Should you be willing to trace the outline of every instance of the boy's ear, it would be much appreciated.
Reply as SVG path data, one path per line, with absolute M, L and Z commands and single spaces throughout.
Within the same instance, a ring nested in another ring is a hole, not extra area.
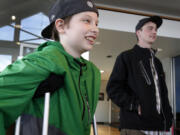
M 59 20 L 58 18 L 55 22 L 56 31 L 57 29 L 58 33 L 64 33 L 64 20 L 59 18 Z

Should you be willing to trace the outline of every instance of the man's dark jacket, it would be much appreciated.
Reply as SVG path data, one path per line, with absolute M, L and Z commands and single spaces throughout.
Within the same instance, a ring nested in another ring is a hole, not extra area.
M 112 101 L 120 107 L 120 129 L 127 129 L 150 130 L 169 130 L 172 124 L 172 120 L 173 116 L 172 114 L 172 110 L 169 103 L 167 87 L 165 81 L 165 76 L 162 65 L 159 59 L 155 56 L 155 65 L 158 75 L 160 87 L 161 112 L 159 115 L 156 108 L 156 93 L 154 81 L 153 76 L 151 70 L 150 62 L 151 56 L 150 49 L 142 48 L 137 45 L 135 45 L 133 49 L 124 52 L 120 54 L 117 58 L 111 75 L 107 85 L 107 92 Z M 141 115 L 138 115 L 137 110 L 139 104 L 141 107 Z

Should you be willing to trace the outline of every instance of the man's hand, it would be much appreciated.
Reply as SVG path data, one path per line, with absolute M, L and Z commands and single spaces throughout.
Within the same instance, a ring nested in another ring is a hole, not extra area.
M 40 83 L 33 97 L 34 98 L 36 98 L 44 96 L 45 93 L 48 92 L 53 93 L 57 90 L 58 90 L 63 86 L 64 82 L 64 77 L 62 75 L 58 75 L 53 73 L 50 73 L 50 74 L 47 79 L 46 79 Z

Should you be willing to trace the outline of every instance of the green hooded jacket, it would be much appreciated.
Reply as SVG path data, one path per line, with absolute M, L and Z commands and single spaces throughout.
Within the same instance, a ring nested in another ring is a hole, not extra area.
M 60 89 L 56 91 L 51 95 L 50 104 L 49 120 L 49 124 L 62 131 L 68 135 L 90 135 L 90 123 L 94 115 L 97 103 L 100 86 L 100 73 L 98 69 L 95 65 L 88 61 L 82 58 L 74 58 L 66 52 L 60 43 L 58 42 L 49 41 L 39 46 L 35 52 L 28 55 L 23 58 L 23 59 L 15 61 L 14 63 L 6 67 L 4 71 L 0 73 L 0 135 L 4 135 L 7 128 L 16 120 L 19 115 L 24 114 L 28 114 L 34 117 L 41 118 L 43 117 L 44 101 L 44 97 L 35 99 L 32 98 L 40 82 L 44 80 L 48 77 L 51 72 L 64 76 L 64 85 Z M 77 63 L 83 63 L 84 66 L 81 66 Z

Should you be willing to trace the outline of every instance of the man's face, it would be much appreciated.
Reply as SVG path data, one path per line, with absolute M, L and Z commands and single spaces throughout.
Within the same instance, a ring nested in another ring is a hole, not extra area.
M 88 12 L 84 12 L 73 15 L 68 25 L 65 25 L 64 31 L 65 29 L 65 34 L 64 34 L 67 45 L 73 50 L 82 53 L 91 50 L 99 33 L 99 30 L 97 26 L 98 24 L 98 17 L 96 13 L 87 11 Z
M 148 44 L 152 45 L 156 40 L 157 36 L 157 28 L 156 24 L 152 22 L 149 22 L 145 24 L 141 29 L 136 32 L 138 38 L 140 43 L 144 44 Z

